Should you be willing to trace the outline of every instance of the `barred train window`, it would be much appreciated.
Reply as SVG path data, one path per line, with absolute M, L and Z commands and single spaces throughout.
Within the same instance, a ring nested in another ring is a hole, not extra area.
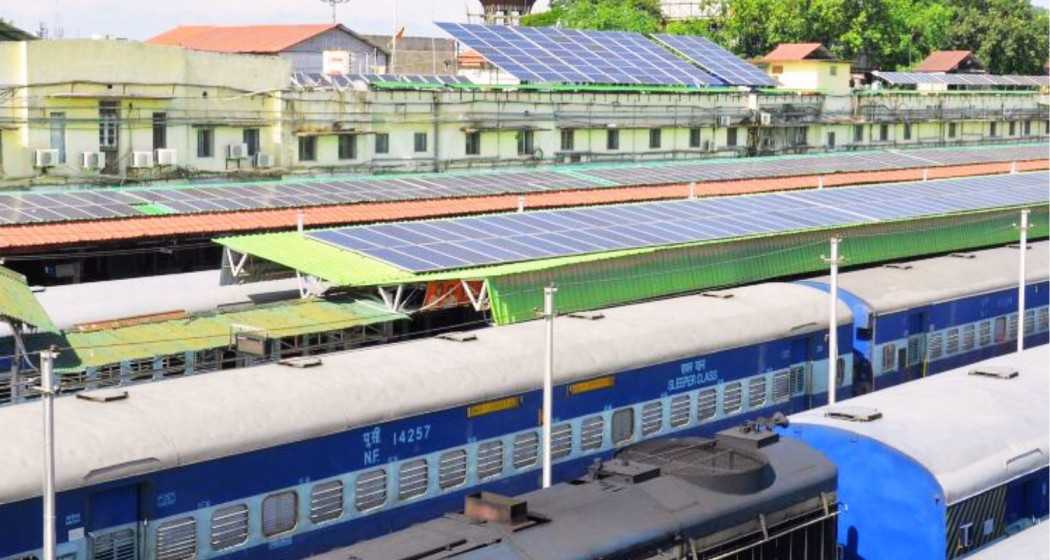
M 477 454 L 477 473 L 479 480 L 485 480 L 501 475 L 503 468 L 503 444 L 501 440 L 495 440 L 479 444 Z
M 759 407 L 765 404 L 766 400 L 766 381 L 765 377 L 758 377 L 749 380 L 749 389 L 748 402 L 749 408 Z
M 312 487 L 310 498 L 310 521 L 316 524 L 340 518 L 343 512 L 343 494 L 344 484 L 338 480 L 334 480 L 317 484 Z
M 801 394 L 805 392 L 805 367 L 801 366 L 794 366 L 791 370 L 793 393 L 797 394 Z
M 417 459 L 402 463 L 399 468 L 398 474 L 399 482 L 399 491 L 398 496 L 399 500 L 406 500 L 425 494 L 428 484 L 428 466 L 425 459 Z
M 632 439 L 634 434 L 634 408 L 623 408 L 613 413 L 612 420 L 612 443 L 616 445 L 626 442 Z
M 567 456 L 571 453 L 572 447 L 572 425 L 568 423 L 561 424 L 552 426 L 551 439 L 551 458 L 555 459 Z
M 644 404 L 642 409 L 641 432 L 643 436 L 648 436 L 659 432 L 662 428 L 662 403 L 659 401 Z
M 467 450 L 459 449 L 457 450 L 449 451 L 442 454 L 439 459 L 439 468 L 438 481 L 440 489 L 446 489 L 455 487 L 465 483 L 467 471 Z
M 943 352 L 943 339 L 942 334 L 938 333 L 934 334 L 931 334 L 928 341 L 928 355 L 930 360 L 934 360 L 940 358 Z
M 357 511 L 362 512 L 378 508 L 385 504 L 387 496 L 387 474 L 385 469 L 380 468 L 363 473 L 356 479 L 355 496 L 355 507 Z
M 715 388 L 708 388 L 700 391 L 698 395 L 697 412 L 698 421 L 702 422 L 715 416 L 717 412 L 717 393 Z
M 247 541 L 249 520 L 249 508 L 243 504 L 239 504 L 218 509 L 213 512 L 211 520 L 211 533 L 210 538 L 211 548 L 216 551 L 239 545 Z
M 969 324 L 962 327 L 962 351 L 968 351 L 973 350 L 975 342 L 975 327 L 973 324 Z
M 603 417 L 599 415 L 586 418 L 581 422 L 581 450 L 596 450 L 602 447 L 604 431 L 604 421 Z
M 954 354 L 958 352 L 959 348 L 959 333 L 958 329 L 952 329 L 947 332 L 947 338 L 945 354 Z
M 262 503 L 262 531 L 264 536 L 268 537 L 291 531 L 297 525 L 298 497 L 294 491 L 286 491 L 267 496 Z
M 159 525 L 156 532 L 156 560 L 187 560 L 195 558 L 197 554 L 196 523 L 194 517 L 185 517 L 168 521 Z
M 1000 343 L 1006 340 L 1006 317 L 997 317 L 994 322 L 994 330 L 993 334 L 995 343 Z
M 979 340 L 979 346 L 988 346 L 991 342 L 991 323 L 988 321 L 981 322 L 979 327 L 980 331 Z
M 1009 323 L 1008 338 L 1012 340 L 1016 339 L 1018 334 L 1018 316 L 1016 313 L 1010 315 L 1009 319 Z
M 894 343 L 888 343 L 883 346 L 882 365 L 882 371 L 887 372 L 896 369 L 895 358 L 896 360 L 896 348 Z
M 787 369 L 782 371 L 775 373 L 773 377 L 773 401 L 776 403 L 780 403 L 789 400 L 791 395 L 790 373 Z
M 1038 314 L 1039 330 L 1044 331 L 1050 329 L 1050 308 L 1044 307 L 1039 310 Z
M 740 410 L 742 401 L 742 388 L 740 382 L 725 385 L 723 399 L 723 411 L 726 415 Z
M 520 469 L 533 465 L 537 462 L 539 453 L 539 435 L 535 432 L 526 432 L 515 436 L 512 463 L 515 469 Z
M 690 401 L 691 399 L 689 394 L 680 394 L 672 397 L 670 404 L 670 413 L 669 422 L 671 427 L 676 428 L 683 426 L 689 423 L 690 419 Z
M 1026 310 L 1024 322 L 1024 332 L 1026 336 L 1032 334 L 1035 330 L 1036 318 L 1036 314 L 1034 309 Z

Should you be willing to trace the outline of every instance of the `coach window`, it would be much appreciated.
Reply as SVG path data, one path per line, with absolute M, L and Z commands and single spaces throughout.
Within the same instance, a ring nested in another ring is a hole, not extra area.
M 480 444 L 477 449 L 477 472 L 478 480 L 484 480 L 496 477 L 503 473 L 503 444 L 501 440 L 495 440 Z
M 641 432 L 643 437 L 657 433 L 662 429 L 663 411 L 662 403 L 658 401 L 645 404 L 642 408 Z
M 298 495 L 292 491 L 286 491 L 267 496 L 262 503 L 262 532 L 265 537 L 270 537 L 293 530 L 297 524 L 298 504 Z
M 959 333 L 958 329 L 951 329 L 947 332 L 946 339 L 946 348 L 945 353 L 950 355 L 958 352 L 959 348 Z
M 343 514 L 343 483 L 337 480 L 315 484 L 312 488 L 310 498 L 310 521 L 315 524 L 337 519 Z
M 962 351 L 969 351 L 973 349 L 975 344 L 975 327 L 973 324 L 969 324 L 962 327 Z
M 634 432 L 634 412 L 633 408 L 624 408 L 613 413 L 612 420 L 612 436 L 613 444 L 616 445 L 627 442 L 632 439 Z
M 572 424 L 567 422 L 552 426 L 551 437 L 551 458 L 556 459 L 567 456 L 572 452 Z
M 193 517 L 184 517 L 159 524 L 156 533 L 156 560 L 190 560 L 196 558 L 197 554 L 196 521 Z
M 355 507 L 357 511 L 363 512 L 378 508 L 385 504 L 387 497 L 387 474 L 385 469 L 376 469 L 361 474 L 357 479 L 355 490 Z
M 941 358 L 943 351 L 943 336 L 939 333 L 929 335 L 927 353 L 929 360 L 935 360 Z
M 784 370 L 774 374 L 773 379 L 773 393 L 772 398 L 775 403 L 781 403 L 790 399 L 791 393 L 791 385 L 790 370 Z
M 766 401 L 766 380 L 764 376 L 749 379 L 749 387 L 748 402 L 749 408 L 756 408 L 764 405 Z
M 690 421 L 690 413 L 691 399 L 690 395 L 686 393 L 673 396 L 670 403 L 670 408 L 669 423 L 672 428 L 678 428 L 687 425 Z
M 726 385 L 724 389 L 723 400 L 723 413 L 726 415 L 739 411 L 742 403 L 742 388 L 740 382 L 736 382 L 731 384 Z
M 415 460 L 407 461 L 401 464 L 398 472 L 399 486 L 398 498 L 403 501 L 425 494 L 428 484 L 428 466 L 425 459 L 417 459 Z
M 1024 326 L 1024 333 L 1027 335 L 1034 333 L 1036 329 L 1036 311 L 1033 309 L 1029 309 L 1025 311 Z
M 836 360 L 836 386 L 840 387 L 844 386 L 845 376 L 845 360 L 841 357 Z
M 513 442 L 513 452 L 512 463 L 515 469 L 519 469 L 534 465 L 538 459 L 539 445 L 539 435 L 533 431 L 516 435 Z
M 1006 329 L 1006 317 L 997 317 L 994 322 L 994 340 L 997 344 L 1005 341 L 1007 336 Z
M 895 348 L 895 344 L 891 343 L 883 345 L 882 368 L 883 372 L 891 371 L 895 369 L 895 359 L 896 353 Z
M 244 503 L 221 508 L 214 511 L 211 520 L 211 529 L 210 542 L 212 550 L 217 551 L 233 547 L 242 544 L 247 540 L 249 529 L 249 509 Z
M 466 481 L 467 467 L 467 451 L 460 449 L 443 453 L 439 459 L 439 471 L 438 478 L 439 486 L 442 490 L 451 488 L 462 485 Z
M 591 451 L 599 449 L 602 447 L 604 437 L 604 418 L 600 415 L 585 418 L 581 423 L 581 450 L 586 451 Z
M 697 408 L 697 415 L 698 421 L 702 422 L 714 417 L 717 413 L 717 391 L 713 388 L 708 388 L 700 391 L 698 395 Z

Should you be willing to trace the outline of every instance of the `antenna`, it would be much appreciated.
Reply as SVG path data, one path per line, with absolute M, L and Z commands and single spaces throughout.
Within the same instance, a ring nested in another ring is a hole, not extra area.
M 337 24 L 337 6 L 343 4 L 347 4 L 351 0 L 321 0 L 321 2 L 327 4 L 331 7 L 332 15 L 332 22 Z

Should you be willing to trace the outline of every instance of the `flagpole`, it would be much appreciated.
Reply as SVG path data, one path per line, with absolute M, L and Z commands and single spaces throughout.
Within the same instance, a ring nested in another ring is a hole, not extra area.
M 393 0 L 393 25 L 392 46 L 391 57 L 388 72 L 390 74 L 395 74 L 395 66 L 397 46 L 398 24 L 398 0 Z

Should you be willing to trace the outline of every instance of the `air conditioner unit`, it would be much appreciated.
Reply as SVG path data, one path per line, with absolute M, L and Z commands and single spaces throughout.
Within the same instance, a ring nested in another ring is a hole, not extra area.
M 102 170 L 105 166 L 106 158 L 104 152 L 84 152 L 82 155 L 82 168 L 90 170 Z
M 143 152 L 137 151 L 132 154 L 131 168 L 146 168 L 153 167 L 154 163 L 154 153 L 149 151 Z
M 760 124 L 763 126 L 768 126 L 772 124 L 772 113 L 762 112 L 760 114 Z
M 227 159 L 243 159 L 248 157 L 248 146 L 244 143 L 240 143 L 238 144 L 231 144 L 227 146 Z
M 724 127 L 728 127 L 732 126 L 732 120 L 731 116 L 727 115 L 720 115 L 718 121 L 719 126 Z
M 40 149 L 35 151 L 34 166 L 38 168 L 42 168 L 53 167 L 59 163 L 59 151 L 56 149 Z
M 272 155 L 260 152 L 255 155 L 255 166 L 259 168 L 267 168 L 273 166 L 273 160 Z
M 174 149 L 157 149 L 155 152 L 155 158 L 157 165 L 166 166 L 172 166 L 177 165 L 177 151 Z

